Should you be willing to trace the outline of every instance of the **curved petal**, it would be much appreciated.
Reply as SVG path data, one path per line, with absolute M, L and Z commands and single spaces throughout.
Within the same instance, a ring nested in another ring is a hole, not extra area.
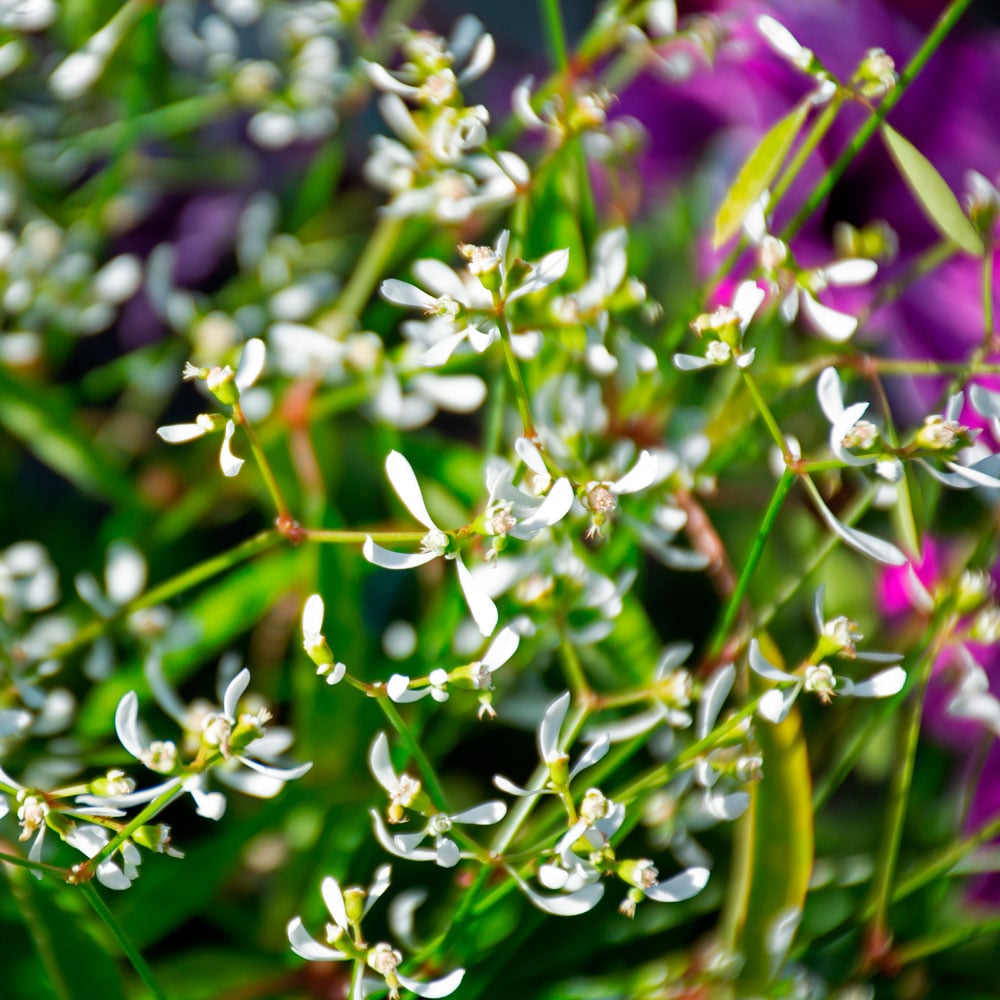
M 386 279 L 381 284 L 379 290 L 383 298 L 394 304 L 426 311 L 434 308 L 436 304 L 435 298 L 413 284 L 397 279 Z
M 518 797 L 530 797 L 541 794 L 545 791 L 544 787 L 536 789 L 527 789 L 517 785 L 502 775 L 496 774 L 493 778 L 493 782 L 496 787 L 508 794 Z
M 451 839 L 444 837 L 440 837 L 436 844 L 436 862 L 440 867 L 451 868 L 458 864 L 461 858 L 461 854 L 457 845 Z
M 758 714 L 768 721 L 774 724 L 779 724 L 787 717 L 800 691 L 800 684 L 784 689 L 773 689 L 765 693 L 760 699 L 758 705 Z
M 904 566 L 908 561 L 905 555 L 892 543 L 848 526 L 839 521 L 820 499 L 817 491 L 813 496 L 820 514 L 830 528 L 850 547 L 876 561 L 889 565 Z
M 293 952 L 303 958 L 310 961 L 329 961 L 344 960 L 348 957 L 343 953 L 319 944 L 306 932 L 300 917 L 296 916 L 290 920 L 287 926 L 287 935 Z
M 419 364 L 426 367 L 435 367 L 445 364 L 460 344 L 468 338 L 469 327 L 437 342 L 425 351 L 418 359 Z
M 734 664 L 728 664 L 716 670 L 703 688 L 697 711 L 695 733 L 697 739 L 701 739 L 709 733 L 732 687 L 736 672 Z
M 682 353 L 675 353 L 672 357 L 672 362 L 675 368 L 681 371 L 691 371 L 700 370 L 715 366 L 715 363 L 706 358 Z
M 573 893 L 557 895 L 545 895 L 534 891 L 514 869 L 507 867 L 507 871 L 516 882 L 521 890 L 536 907 L 550 914 L 560 916 L 577 916 L 587 912 L 597 905 L 604 893 L 604 886 L 600 883 L 590 884 Z
M 393 570 L 404 570 L 419 567 L 439 557 L 435 552 L 401 553 L 386 549 L 376 543 L 368 535 L 363 545 L 363 555 L 367 561 L 382 568 Z
M 396 974 L 399 981 L 406 989 L 422 997 L 432 1000 L 450 995 L 459 987 L 466 971 L 460 968 L 439 979 L 425 982 L 414 980 L 397 972 Z
M 852 693 L 854 697 L 869 698 L 878 698 L 889 697 L 898 693 L 904 687 L 907 677 L 905 670 L 898 666 L 878 673 L 864 681 L 855 684 Z
M 858 319 L 851 315 L 843 313 L 821 303 L 808 292 L 803 291 L 801 295 L 801 311 L 816 332 L 826 340 L 836 343 L 844 343 L 852 337 L 858 326 Z
M 349 925 L 343 893 L 337 880 L 331 876 L 326 876 L 321 883 L 321 895 L 334 923 L 345 931 L 349 929 Z
M 571 696 L 568 690 L 551 703 L 546 710 L 538 730 L 538 746 L 541 759 L 546 762 L 553 760 L 559 755 L 559 734 L 569 708 Z
M 578 760 L 569 773 L 569 779 L 573 778 L 583 770 L 599 762 L 609 751 L 611 743 L 610 735 L 605 732 L 600 735 L 580 756 Z
M 229 478 L 236 477 L 245 461 L 235 456 L 231 448 L 231 440 L 235 432 L 235 423 L 230 419 L 226 424 L 223 442 L 220 450 L 219 461 L 223 475 Z
M 392 765 L 386 736 L 384 732 L 379 732 L 373 741 L 368 756 L 369 767 L 376 780 L 384 790 L 391 793 L 398 781 L 397 775 Z
M 831 425 L 836 422 L 844 411 L 843 394 L 843 387 L 837 370 L 831 366 L 822 371 L 817 381 L 817 395 L 821 408 Z
M 256 383 L 263 371 L 266 359 L 266 348 L 264 342 L 258 338 L 251 338 L 245 345 L 234 379 L 236 387 L 242 392 L 247 390 Z
M 304 604 L 301 620 L 303 635 L 307 643 L 316 644 L 321 636 L 325 611 L 322 597 L 318 594 L 312 594 Z
M 512 626 L 505 626 L 495 637 L 481 659 L 480 664 L 491 672 L 502 666 L 512 657 L 519 647 L 520 635 Z
M 491 825 L 497 823 L 506 815 L 507 808 L 504 802 L 496 800 L 491 800 L 453 815 L 451 819 L 453 823 L 477 825 Z
M 701 892 L 707 884 L 710 876 L 708 868 L 696 867 L 687 870 L 665 881 L 659 882 L 651 888 L 643 890 L 648 898 L 661 902 L 680 902 L 691 898 Z
M 399 451 L 393 450 L 388 455 L 385 462 L 386 474 L 400 500 L 415 519 L 430 530 L 438 528 L 431 518 L 425 504 L 421 489 L 409 461 Z
M 164 442 L 172 444 L 185 443 L 200 438 L 206 434 L 207 428 L 201 424 L 193 423 L 183 423 L 179 424 L 167 425 L 156 428 L 156 433 Z
M 628 472 L 615 482 L 608 484 L 610 491 L 616 495 L 634 493 L 647 488 L 655 482 L 658 471 L 658 464 L 656 459 L 648 450 L 643 450 L 639 455 L 634 465 Z
M 232 723 L 236 723 L 236 712 L 239 701 L 249 685 L 250 675 L 248 668 L 244 668 L 236 674 L 226 687 L 223 698 L 223 711 L 226 718 Z
M 284 782 L 297 779 L 307 773 L 313 766 L 312 762 L 306 762 L 302 764 L 286 768 L 281 768 L 262 764 L 248 757 L 238 756 L 236 758 L 245 766 L 261 774 L 279 781 Z
M 481 633 L 485 636 L 490 636 L 498 624 L 499 613 L 493 601 L 477 582 L 459 556 L 455 561 L 459 582 L 470 612 Z
M 767 679 L 779 683 L 784 683 L 798 680 L 795 676 L 773 666 L 762 654 L 757 639 L 751 639 L 748 656 L 749 665 L 754 672 Z
M 363 912 L 363 914 L 367 914 L 376 901 L 386 892 L 390 885 L 392 868 L 388 863 L 380 866 L 376 871 L 374 879 L 367 891 L 367 896 Z
M 121 698 L 116 709 L 115 718 L 115 729 L 120 743 L 132 756 L 141 761 L 145 752 L 145 748 L 139 736 L 138 727 L 138 701 L 137 694 L 133 691 L 129 691 Z

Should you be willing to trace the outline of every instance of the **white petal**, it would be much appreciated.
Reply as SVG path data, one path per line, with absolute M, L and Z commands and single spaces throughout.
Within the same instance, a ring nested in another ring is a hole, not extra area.
M 905 670 L 898 666 L 874 675 L 866 680 L 855 685 L 852 693 L 854 697 L 869 698 L 880 698 L 887 697 L 897 694 L 905 685 L 907 677 Z
M 493 782 L 496 787 L 508 794 L 518 797 L 532 797 L 543 792 L 544 788 L 534 789 L 527 789 L 517 785 L 502 775 L 494 775 Z
M 787 28 L 769 15 L 762 15 L 757 18 L 756 23 L 758 29 L 774 50 L 794 64 L 799 65 L 805 61 L 805 55 L 806 51 Z
M 545 895 L 533 891 L 520 875 L 511 868 L 507 868 L 508 873 L 515 879 L 521 890 L 536 907 L 548 913 L 559 916 L 577 916 L 587 912 L 597 905 L 604 893 L 604 886 L 600 883 L 591 884 L 571 894 Z
M 418 359 L 419 364 L 426 367 L 437 367 L 447 362 L 460 344 L 467 339 L 470 327 L 439 341 L 423 353 Z
M 495 43 L 491 34 L 484 33 L 479 38 L 472 52 L 468 63 L 463 71 L 458 76 L 458 82 L 462 84 L 477 79 L 485 73 L 492 64 L 495 54 Z
M 248 757 L 238 755 L 237 759 L 245 766 L 261 774 L 281 782 L 294 780 L 302 776 L 312 768 L 312 762 L 308 762 L 288 768 L 281 768 L 262 764 Z
M 471 614 L 481 633 L 485 636 L 490 636 L 496 627 L 499 615 L 495 604 L 485 591 L 481 588 L 460 557 L 455 560 L 460 586 Z
M 756 348 L 751 348 L 751 349 L 740 354 L 735 357 L 734 363 L 740 370 L 749 368 L 755 358 Z
M 539 726 L 537 740 L 541 759 L 546 762 L 553 760 L 559 755 L 559 733 L 569 709 L 571 694 L 567 691 L 554 700 L 548 707 Z
M 862 258 L 841 260 L 822 268 L 820 272 L 828 284 L 836 286 L 856 286 L 869 283 L 875 276 L 879 267 L 875 261 Z
M 243 668 L 239 673 L 235 675 L 226 687 L 223 698 L 223 713 L 228 720 L 235 724 L 236 720 L 236 712 L 239 701 L 249 685 L 250 675 L 248 668 Z
M 417 690 L 410 690 L 409 686 L 410 680 L 408 676 L 398 673 L 392 675 L 386 683 L 386 692 L 391 701 L 397 704 L 411 703 L 422 699 L 431 693 L 431 688 L 427 687 Z
M 540 531 L 557 523 L 567 515 L 572 507 L 575 495 L 572 485 L 567 478 L 561 477 L 551 488 L 543 501 L 531 515 L 519 521 L 510 532 L 513 537 L 521 539 L 530 539 Z
M 1000 393 L 976 383 L 969 387 L 970 403 L 983 416 L 995 420 L 1000 419 Z
M 452 823 L 479 825 L 491 825 L 500 821 L 505 816 L 507 809 L 503 802 L 496 800 L 491 800 L 451 816 Z
M 639 455 L 635 464 L 629 471 L 618 480 L 607 485 L 611 492 L 617 495 L 637 492 L 647 488 L 655 482 L 658 470 L 658 464 L 656 459 L 648 450 L 643 450 Z
M 379 290 L 383 298 L 395 304 L 406 307 L 427 310 L 433 308 L 437 302 L 435 298 L 413 284 L 397 279 L 386 279 L 381 285 Z
M 514 654 L 518 648 L 520 641 L 520 636 L 516 630 L 510 626 L 506 626 L 495 637 L 480 661 L 483 667 L 492 672 L 507 662 Z
M 164 442 L 173 444 L 184 443 L 200 438 L 205 435 L 207 431 L 206 427 L 196 423 L 184 423 L 180 424 L 168 425 L 157 428 L 156 433 Z
M 758 706 L 758 713 L 768 721 L 777 724 L 781 723 L 787 716 L 801 688 L 797 685 L 786 689 L 774 689 L 767 692 L 761 697 Z
M 654 676 L 657 681 L 662 680 L 672 673 L 688 659 L 693 651 L 693 644 L 686 642 L 678 642 L 667 646 L 662 651 L 659 658 Z
M 706 358 L 682 353 L 675 353 L 672 357 L 672 362 L 675 368 L 681 371 L 691 371 L 700 370 L 711 367 L 715 367 L 715 363 Z
M 436 848 L 436 862 L 440 867 L 451 868 L 458 864 L 461 858 L 461 854 L 457 845 L 451 840 L 447 838 L 440 838 L 437 843 Z
M 856 317 L 838 311 L 821 303 L 809 293 L 803 290 L 801 296 L 801 309 L 813 329 L 826 340 L 836 343 L 844 343 L 852 337 L 859 325 Z
M 512 92 L 511 102 L 514 115 L 525 126 L 538 128 L 544 127 L 545 123 L 534 110 L 531 104 L 531 96 L 534 78 L 529 75 L 520 80 Z
M 348 930 L 349 926 L 343 894 L 338 882 L 331 876 L 326 876 L 321 883 L 321 894 L 330 915 L 336 926 L 344 930 Z
M 843 413 L 844 409 L 842 384 L 837 370 L 831 366 L 821 372 L 817 382 L 817 396 L 822 410 L 831 424 L 835 423 Z
M 131 881 L 117 865 L 109 859 L 100 864 L 97 869 L 96 877 L 101 884 L 110 889 L 118 891 L 127 890 L 131 885 Z
M 371 772 L 383 789 L 390 793 L 397 783 L 398 779 L 391 762 L 387 738 L 383 732 L 379 732 L 371 745 L 368 761 Z
M 388 864 L 380 866 L 376 871 L 374 880 L 368 889 L 363 914 L 367 914 L 376 901 L 386 892 L 390 885 L 392 867 Z
M 476 375 L 464 375 L 442 376 L 430 373 L 421 373 L 411 378 L 409 388 L 432 400 L 441 408 L 456 413 L 471 413 L 478 410 L 487 397 L 487 388 L 485 382 Z
M 244 464 L 244 460 L 237 458 L 231 450 L 231 440 L 235 432 L 235 424 L 231 420 L 226 423 L 224 438 L 220 453 L 220 466 L 225 477 L 231 478 L 237 475 Z
M 740 284 L 737 289 L 732 301 L 732 307 L 739 317 L 741 330 L 744 332 L 766 297 L 765 291 L 752 281 L 745 281 Z
M 848 546 L 880 563 L 901 566 L 907 564 L 907 558 L 896 546 L 885 540 L 848 526 L 839 521 L 818 498 L 814 496 L 821 516 L 828 525 Z
M 145 585 L 147 576 L 147 565 L 142 553 L 126 542 L 117 539 L 109 545 L 105 577 L 108 596 L 116 605 L 124 605 L 140 594 Z
M 419 996 L 432 1000 L 448 996 L 460 986 L 466 970 L 460 968 L 441 978 L 426 982 L 416 981 L 397 972 L 397 978 L 404 987 Z
M 426 527 L 432 529 L 437 527 L 428 513 L 420 487 L 412 467 L 406 458 L 399 451 L 392 450 L 386 458 L 385 465 L 387 477 L 401 501 L 414 518 Z
M 206 792 L 202 786 L 201 780 L 185 782 L 185 789 L 191 794 L 196 806 L 196 812 L 203 817 L 214 820 L 219 820 L 225 814 L 227 802 L 224 795 L 218 792 Z
M 532 471 L 539 475 L 548 476 L 548 470 L 538 447 L 535 443 L 524 437 L 519 437 L 515 442 L 514 448 L 516 453 L 523 463 Z
M 187 708 L 168 681 L 163 672 L 161 659 L 156 653 L 151 653 L 144 662 L 143 669 L 154 698 L 162 710 L 180 725 L 184 726 L 187 713 Z
M 765 678 L 780 683 L 798 680 L 795 676 L 785 672 L 773 666 L 764 656 L 756 639 L 751 639 L 748 656 L 750 668 L 756 673 Z
M 727 822 L 734 820 L 743 814 L 749 806 L 750 798 L 747 792 L 737 792 L 724 795 L 718 795 L 706 792 L 704 802 L 707 812 L 716 819 Z
M 608 733 L 602 733 L 581 755 L 577 762 L 570 771 L 569 778 L 573 778 L 583 770 L 597 763 L 609 752 L 611 741 Z
M 321 636 L 325 609 L 322 597 L 318 594 L 313 594 L 307 600 L 304 606 L 301 620 L 304 637 L 313 637 L 317 638 Z
M 236 387 L 242 392 L 246 391 L 256 383 L 263 371 L 266 359 L 266 348 L 264 342 L 258 338 L 253 338 L 246 342 L 234 379 Z
M 427 861 L 436 860 L 436 854 L 435 850 L 421 849 L 404 850 L 399 841 L 407 835 L 392 836 L 387 829 L 383 820 L 377 810 L 372 809 L 369 814 L 372 816 L 376 839 L 385 850 L 394 856 L 413 861 Z
M 659 882 L 649 889 L 643 890 L 647 897 L 656 901 L 665 902 L 677 902 L 687 900 L 698 894 L 706 886 L 711 873 L 705 868 L 696 867 L 687 870 L 665 881 Z
M 363 545 L 363 554 L 365 559 L 372 564 L 391 570 L 402 570 L 415 568 L 423 565 L 439 557 L 433 552 L 399 553 L 382 547 L 377 544 L 368 535 Z
M 345 954 L 320 944 L 311 937 L 305 930 L 300 917 L 296 916 L 287 924 L 287 935 L 293 952 L 301 957 L 310 961 L 323 961 L 344 960 L 348 957 Z
M 696 738 L 700 739 L 707 735 L 714 723 L 732 687 L 736 672 L 734 665 L 728 664 L 718 669 L 704 686 L 698 707 L 695 732 Z
M 124 748 L 136 759 L 142 759 L 145 748 L 139 736 L 137 723 L 138 713 L 138 701 L 137 694 L 133 691 L 129 691 L 121 699 L 118 704 L 115 715 L 115 727 L 118 738 Z

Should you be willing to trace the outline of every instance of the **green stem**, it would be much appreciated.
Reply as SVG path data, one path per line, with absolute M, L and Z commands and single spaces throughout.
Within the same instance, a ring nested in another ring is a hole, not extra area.
M 66 869 L 40 862 L 36 862 L 22 857 L 4 852 L 0 852 L 0 862 L 22 867 L 39 873 L 54 876 L 64 883 L 67 873 Z
M 289 517 L 289 509 L 273 471 L 262 446 L 252 426 L 245 416 L 240 406 L 238 402 L 232 406 L 233 418 L 243 429 L 248 439 L 253 454 L 266 486 L 277 511 L 278 519 L 285 522 Z
M 953 948 L 982 937 L 1000 933 L 1000 918 L 995 918 L 979 923 L 967 924 L 920 938 L 893 951 L 893 964 L 903 967 L 914 962 Z
M 565 622 L 560 621 L 559 626 L 560 644 L 559 642 L 560 656 L 562 661 L 567 682 L 575 700 L 587 699 L 590 695 L 590 687 L 577 651 L 567 633 Z
M 61 660 L 99 637 L 114 623 L 138 611 L 166 601 L 185 591 L 273 546 L 281 540 L 281 536 L 273 529 L 260 533 L 232 548 L 170 578 L 124 606 L 111 618 L 93 620 L 73 637 L 49 652 L 47 658 L 55 660 Z
M 93 876 L 98 866 L 111 855 L 142 826 L 154 819 L 162 810 L 184 792 L 183 781 L 178 779 L 178 783 L 166 789 L 114 835 L 97 853 L 73 870 L 69 880 L 76 884 L 86 884 Z
M 796 178 L 809 157 L 828 132 L 848 95 L 844 89 L 838 87 L 835 95 L 817 117 L 807 135 L 800 145 L 795 155 L 774 185 L 768 205 L 768 212 L 773 211 Z
M 530 406 L 529 398 L 517 359 L 513 352 L 511 340 L 511 331 L 501 302 L 497 296 L 495 301 L 497 310 L 497 321 L 501 336 L 501 342 L 506 365 L 510 381 L 515 393 L 515 399 L 523 427 L 524 436 L 530 439 L 535 439 L 535 431 Z
M 403 720 L 394 704 L 388 697 L 378 698 L 378 703 L 390 724 L 400 737 L 422 774 L 428 792 L 436 808 L 442 812 L 448 812 L 446 800 L 442 787 L 429 760 Z
M 723 617 L 716 631 L 709 648 L 709 657 L 716 657 L 721 653 L 737 617 L 753 576 L 785 499 L 796 477 L 792 470 L 786 467 L 778 483 L 762 521 L 749 555 L 735 589 L 730 598 Z
M 150 968 L 92 884 L 88 882 L 80 886 L 81 893 L 112 934 L 154 1000 L 166 1000 L 166 994 L 159 986 Z
M 334 529 L 305 529 L 305 538 L 309 541 L 327 544 L 363 544 L 368 537 L 377 542 L 390 544 L 421 541 L 426 535 L 427 531 L 395 532 L 372 532 Z
M 55 950 L 52 931 L 40 912 L 36 904 L 36 895 L 33 891 L 32 880 L 21 876 L 20 872 L 3 872 L 7 877 L 11 895 L 16 904 L 24 923 L 33 946 L 47 974 L 52 993 L 59 1000 L 73 1000 L 74 993 L 66 979 L 66 972 Z
M 371 297 L 388 261 L 396 248 L 404 228 L 405 220 L 383 215 L 379 219 L 333 310 L 318 319 L 317 326 L 335 338 L 339 338 L 359 321 L 361 313 Z
M 865 121 L 852 138 L 847 147 L 812 191 L 806 201 L 782 233 L 782 237 L 786 242 L 795 236 L 829 194 L 844 172 L 848 168 L 904 94 L 908 87 L 943 41 L 970 4 L 972 0 L 954 0 L 942 14 L 925 40 L 903 70 L 895 87 L 888 93 L 874 113 Z
M 742 369 L 741 374 L 753 400 L 769 432 L 782 454 L 786 454 L 788 446 L 784 436 L 772 412 L 760 392 L 752 375 L 747 369 Z
M 542 19 L 549 51 L 557 70 L 564 74 L 569 64 L 565 27 L 560 7 L 559 0 L 542 0 Z
M 949 616 L 949 620 L 943 624 L 936 641 L 931 645 L 915 673 L 911 697 L 903 723 L 901 736 L 900 757 L 893 774 L 871 896 L 874 906 L 872 921 L 873 941 L 884 941 L 888 929 L 887 915 L 914 767 L 925 693 L 933 667 L 942 646 L 949 636 L 956 622 L 955 616 Z

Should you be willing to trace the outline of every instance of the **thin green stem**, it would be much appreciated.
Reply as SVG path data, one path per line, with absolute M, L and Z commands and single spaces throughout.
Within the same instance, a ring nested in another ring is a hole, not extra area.
M 844 89 L 838 88 L 837 92 L 815 120 L 812 126 L 797 150 L 795 155 L 774 185 L 768 205 L 768 211 L 773 212 L 782 198 L 796 178 L 809 157 L 828 132 L 848 95 Z
M 34 871 L 43 874 L 50 875 L 64 882 L 67 874 L 66 869 L 40 862 L 35 861 L 5 852 L 0 852 L 0 863 L 7 863 Z
M 928 935 L 895 949 L 892 958 L 894 966 L 902 967 L 985 936 L 1000 934 L 1000 918 L 994 918 L 983 922 L 967 924 L 934 934 Z
M 265 452 L 252 426 L 246 417 L 240 405 L 236 402 L 233 406 L 233 418 L 243 429 L 248 439 L 250 447 L 269 493 L 276 508 L 279 520 L 286 521 L 290 516 L 289 509 Z
M 166 994 L 158 984 L 149 966 L 92 884 L 88 882 L 80 886 L 81 893 L 112 934 L 145 986 L 153 1000 L 166 1000 Z
M 68 880 L 75 884 L 84 884 L 92 878 L 98 866 L 124 844 L 138 829 L 152 820 L 165 808 L 185 791 L 183 781 L 179 779 L 177 783 L 166 789 L 114 835 L 100 850 L 86 861 L 74 868 Z
M 405 223 L 403 219 L 382 215 L 379 219 L 333 310 L 318 319 L 317 326 L 335 338 L 350 330 L 360 319 L 361 313 L 373 294 L 376 286 L 399 242 Z
M 722 619 L 714 635 L 709 648 L 711 658 L 720 654 L 730 634 L 748 590 L 750 582 L 764 551 L 768 539 L 787 495 L 796 477 L 792 470 L 786 467 L 783 472 L 766 511 L 735 589 L 731 595 Z
M 575 700 L 587 699 L 591 692 L 578 652 L 569 637 L 565 623 L 560 620 L 559 627 L 560 644 L 559 642 L 560 657 L 562 661 L 566 680 Z
M 565 27 L 560 6 L 559 0 L 541 0 L 543 24 L 550 54 L 557 70 L 563 73 L 567 70 L 569 63 Z
M 515 393 L 515 399 L 523 428 L 524 436 L 530 439 L 534 439 L 535 433 L 529 398 L 518 362 L 512 347 L 510 327 L 498 296 L 495 300 L 497 312 L 497 321 L 501 336 L 501 342 L 505 361 L 510 381 Z
M 378 698 L 378 703 L 387 720 L 400 737 L 422 774 L 428 792 L 436 808 L 442 812 L 447 812 L 447 804 L 443 789 L 429 760 L 398 712 L 395 705 L 389 698 Z
M 377 542 L 392 544 L 396 543 L 419 542 L 426 536 L 427 531 L 393 532 L 377 532 L 331 529 L 304 529 L 304 538 L 309 541 L 325 544 L 363 544 L 368 537 Z
M 92 642 L 118 621 L 128 617 L 138 611 L 169 600 L 278 543 L 282 538 L 275 530 L 269 530 L 260 533 L 232 548 L 179 573 L 131 601 L 110 618 L 95 619 L 83 628 L 73 637 L 49 652 L 47 658 L 60 660 Z
M 772 438 L 783 455 L 787 452 L 787 442 L 771 410 L 761 394 L 751 373 L 746 369 L 742 369 L 741 374 L 751 396 Z
M 844 172 L 852 163 L 902 97 L 914 79 L 941 44 L 970 4 L 972 0 L 954 0 L 939 18 L 923 43 L 903 70 L 895 87 L 888 93 L 874 113 L 861 125 L 843 152 L 815 187 L 805 202 L 782 233 L 782 237 L 786 242 L 792 238 L 812 216 L 831 191 Z

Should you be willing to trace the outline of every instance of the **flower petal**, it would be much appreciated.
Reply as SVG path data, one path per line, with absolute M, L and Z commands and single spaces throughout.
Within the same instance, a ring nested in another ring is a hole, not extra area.
M 363 555 L 368 562 L 383 568 L 393 570 L 402 570 L 415 568 L 423 565 L 440 556 L 433 552 L 401 553 L 381 547 L 368 536 L 363 545 Z
M 197 439 L 205 435 L 207 431 L 207 427 L 197 423 L 183 423 L 179 424 L 168 425 L 157 428 L 156 433 L 163 441 L 173 444 L 184 443 Z
M 397 972 L 396 974 L 399 981 L 404 987 L 419 996 L 433 1000 L 447 996 L 454 992 L 460 986 L 466 970 L 460 968 L 439 979 L 425 982 L 414 980 Z
M 481 665 L 490 671 L 494 671 L 507 662 L 514 654 L 518 648 L 520 641 L 520 635 L 512 626 L 506 626 L 496 635 L 480 661 Z
M 695 731 L 696 738 L 700 739 L 707 735 L 713 726 L 718 715 L 732 687 L 736 672 L 734 664 L 728 664 L 716 670 L 704 686 L 698 707 Z
M 344 960 L 348 957 L 343 953 L 322 945 L 313 939 L 305 930 L 300 917 L 296 916 L 290 920 L 287 926 L 287 935 L 293 952 L 303 958 L 310 961 L 327 961 Z
M 764 656 L 756 639 L 752 639 L 750 643 L 748 657 L 750 667 L 757 674 L 769 680 L 779 683 L 784 683 L 798 680 L 795 676 L 773 666 Z
M 379 732 L 373 741 L 369 752 L 368 761 L 371 772 L 383 789 L 391 794 L 398 781 L 397 775 L 392 765 L 387 739 L 384 732 Z
M 801 309 L 809 323 L 818 334 L 827 340 L 836 343 L 844 343 L 852 337 L 858 326 L 858 319 L 851 315 L 843 313 L 821 303 L 809 293 L 803 290 L 801 296 Z
M 651 888 L 643 890 L 648 898 L 661 902 L 680 902 L 691 898 L 701 892 L 707 884 L 710 874 L 708 868 L 696 867 L 687 870 L 665 881 L 659 882 Z
M 500 821 L 506 814 L 507 808 L 505 804 L 498 800 L 491 800 L 458 813 L 451 816 L 452 823 L 479 825 L 491 825 Z
M 121 698 L 116 709 L 115 718 L 115 728 L 120 743 L 135 759 L 142 760 L 145 749 L 138 732 L 138 700 L 136 692 L 130 690 Z
M 499 613 L 493 601 L 477 582 L 459 556 L 455 561 L 459 582 L 470 612 L 480 631 L 485 636 L 490 636 L 498 624 Z
M 571 894 L 545 895 L 534 891 L 514 869 L 507 867 L 507 871 L 516 882 L 521 890 L 536 907 L 550 914 L 560 916 L 577 916 L 587 912 L 597 905 L 604 893 L 604 887 L 600 882 L 589 885 Z
M 853 697 L 870 698 L 880 698 L 893 696 L 903 689 L 907 679 L 907 674 L 903 668 L 896 666 L 885 671 L 879 672 L 866 680 L 855 684 L 852 693 Z
M 609 489 L 615 495 L 634 493 L 647 488 L 654 483 L 658 472 L 658 464 L 656 459 L 648 450 L 642 450 L 639 455 L 633 467 L 618 480 L 607 485 Z
M 224 437 L 220 452 L 219 460 L 223 475 L 229 478 L 236 477 L 245 461 L 235 456 L 231 449 L 231 440 L 235 432 L 235 423 L 231 420 L 226 422 Z
M 599 762 L 609 751 L 611 743 L 610 734 L 602 733 L 580 756 L 578 760 L 569 773 L 569 779 L 573 778 L 583 770 Z
M 282 782 L 294 780 L 302 776 L 312 768 L 312 762 L 306 762 L 302 764 L 286 768 L 281 768 L 262 764 L 248 757 L 237 755 L 236 759 L 245 766 L 261 774 Z
M 416 520 L 429 529 L 436 529 L 437 527 L 431 518 L 425 504 L 421 489 L 409 461 L 398 451 L 392 450 L 385 460 L 385 470 L 390 482 L 402 503 Z
M 545 763 L 557 758 L 560 752 L 558 744 L 559 734 L 569 708 L 571 696 L 568 690 L 552 702 L 546 710 L 539 726 L 537 737 L 540 756 Z
M 242 392 L 246 391 L 256 383 L 263 371 L 266 359 L 266 348 L 264 342 L 258 338 L 253 338 L 246 342 L 234 379 L 236 387 Z
M 345 931 L 349 929 L 349 924 L 346 912 L 346 906 L 341 888 L 336 879 L 331 876 L 326 876 L 321 883 L 321 894 L 325 904 L 335 924 Z
M 225 717 L 234 725 L 236 721 L 236 712 L 240 698 L 242 697 L 250 683 L 250 674 L 248 668 L 244 668 L 235 675 L 226 687 L 223 698 L 223 710 Z

